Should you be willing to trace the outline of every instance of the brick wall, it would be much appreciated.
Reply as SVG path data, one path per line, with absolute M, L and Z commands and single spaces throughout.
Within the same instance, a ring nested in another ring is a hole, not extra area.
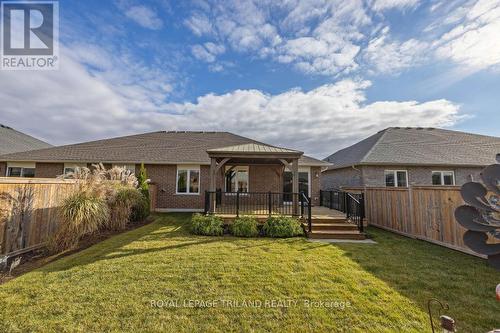
M 145 165 L 148 175 L 152 183 L 157 184 L 157 207 L 161 209 L 204 209 L 204 192 L 209 189 L 209 166 L 200 166 L 200 195 L 190 195 L 176 194 L 176 185 L 177 165 Z M 249 186 L 251 192 L 281 192 L 283 189 L 283 180 L 282 176 L 283 166 L 279 165 L 251 165 L 249 168 Z M 311 195 L 313 205 L 319 204 L 319 193 L 321 176 L 319 167 L 311 168 L 311 178 L 312 182 L 311 187 Z M 221 170 L 217 177 L 217 188 L 224 189 L 223 174 Z M 320 177 L 314 177 L 317 172 Z
M 322 178 L 321 167 L 311 167 L 311 192 L 310 196 L 312 200 L 312 205 L 319 205 L 319 193 L 321 186 Z M 318 177 L 315 176 L 317 175 Z
M 35 168 L 35 177 L 40 178 L 55 178 L 58 176 L 63 174 L 64 170 L 64 164 L 62 163 L 36 163 Z
M 0 177 L 5 177 L 6 175 L 6 170 L 7 164 L 4 162 L 0 162 Z
M 200 166 L 200 192 L 198 195 L 194 194 L 176 194 L 176 185 L 177 165 L 156 165 L 146 164 L 145 166 L 148 174 L 148 178 L 151 179 L 151 182 L 157 185 L 157 207 L 161 209 L 204 209 L 204 192 L 209 189 L 209 166 Z
M 415 167 L 393 166 L 361 166 L 364 184 L 367 186 L 385 186 L 384 170 L 408 170 L 408 180 L 410 184 L 421 185 L 432 185 L 432 171 L 454 171 L 455 175 L 455 181 L 456 185 L 462 185 L 469 180 L 469 175 L 472 175 L 475 181 L 479 181 L 479 174 L 483 168 L 482 167 L 468 168 L 446 167 L 439 166 L 437 167 Z
M 336 169 L 323 172 L 321 176 L 321 190 L 331 190 L 335 188 L 348 187 L 355 187 L 362 186 L 362 174 L 360 168 L 353 169 L 352 166 L 348 168 Z

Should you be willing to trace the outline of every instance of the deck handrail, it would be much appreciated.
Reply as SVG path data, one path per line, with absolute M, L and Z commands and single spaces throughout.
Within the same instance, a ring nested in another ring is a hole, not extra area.
M 238 192 L 234 191 L 224 192 L 220 189 L 215 191 L 205 191 L 205 201 L 204 210 L 205 214 L 215 213 L 224 214 L 230 214 L 238 216 L 243 214 L 254 215 L 287 215 L 298 216 L 308 221 L 310 220 L 311 210 L 311 199 L 302 192 L 298 193 L 290 192 Z
M 359 231 L 363 233 L 364 229 L 363 221 L 365 217 L 364 198 L 364 194 L 353 193 L 337 189 L 326 191 L 320 190 L 320 205 L 323 206 L 340 211 L 346 214 L 346 218 L 357 225 Z

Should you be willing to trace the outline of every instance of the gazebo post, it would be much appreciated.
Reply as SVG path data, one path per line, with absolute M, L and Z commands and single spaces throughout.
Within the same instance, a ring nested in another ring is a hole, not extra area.
M 209 191 L 211 192 L 209 196 L 210 204 L 210 210 L 208 210 L 212 213 L 215 213 L 216 201 L 216 193 L 215 195 L 216 187 L 216 177 L 217 163 L 216 158 L 212 157 L 211 156 L 210 173 L 210 180 Z

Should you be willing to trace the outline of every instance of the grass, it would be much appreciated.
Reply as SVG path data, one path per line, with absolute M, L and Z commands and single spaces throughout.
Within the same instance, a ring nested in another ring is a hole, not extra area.
M 313 331 L 384 332 L 389 331 L 430 332 L 426 303 L 432 296 L 449 303 L 450 309 L 447 313 L 455 319 L 460 332 L 483 332 L 500 326 L 500 302 L 495 302 L 494 287 L 500 281 L 500 274 L 487 266 L 483 260 L 423 242 L 409 239 L 376 229 L 368 230 L 379 244 L 337 244 L 311 243 L 302 238 L 280 239 L 191 236 L 185 227 L 191 216 L 184 214 L 160 215 L 154 223 L 114 237 L 83 251 L 61 259 L 0 286 L 0 332 L 68 332 L 111 331 L 186 332 L 209 331 Z M 324 306 L 306 307 L 304 301 L 350 302 L 350 306 L 333 308 Z M 266 300 L 290 300 L 298 302 L 288 307 L 266 307 Z M 219 301 L 214 307 L 191 307 L 187 300 Z M 151 300 L 177 301 L 178 307 L 151 307 Z M 245 301 L 263 302 L 262 307 L 243 306 Z

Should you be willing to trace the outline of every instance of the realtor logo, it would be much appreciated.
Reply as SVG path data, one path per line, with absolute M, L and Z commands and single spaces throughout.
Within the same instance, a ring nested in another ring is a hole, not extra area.
M 58 69 L 59 60 L 59 45 L 58 41 L 59 33 L 59 10 L 57 1 L 1 1 L 1 35 L 0 69 L 5 70 L 53 70 Z

